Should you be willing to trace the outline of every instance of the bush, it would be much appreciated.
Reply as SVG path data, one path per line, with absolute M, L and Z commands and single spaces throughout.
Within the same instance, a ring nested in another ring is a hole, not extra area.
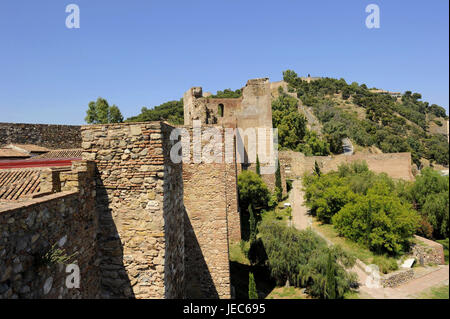
M 378 266 L 381 273 L 386 274 L 390 272 L 394 271 L 398 269 L 398 265 L 396 260 L 387 256 L 376 256 L 372 259 L 372 263 Z
M 239 174 L 238 179 L 239 203 L 240 203 L 241 211 L 246 211 L 249 205 L 250 205 L 255 209 L 267 208 L 270 196 L 270 193 L 266 185 L 263 181 L 260 176 L 253 172 L 246 170 L 248 171 L 243 171 Z
M 409 199 L 413 204 L 414 206 L 433 227 L 433 236 L 440 239 L 448 237 L 449 233 L 449 202 L 448 198 L 449 186 L 449 178 L 441 175 L 437 172 L 430 168 L 426 168 L 421 171 L 421 175 L 417 176 L 416 180 L 412 186 L 408 188 L 405 197 Z
M 340 298 L 347 292 L 355 281 L 355 275 L 347 273 L 345 268 L 351 268 L 354 264 L 355 260 L 342 251 L 339 247 L 335 247 L 329 248 L 323 239 L 310 230 L 299 231 L 292 227 L 288 227 L 280 222 L 263 222 L 260 227 L 261 237 L 267 257 L 267 263 L 271 271 L 271 275 L 276 281 L 278 285 L 284 285 L 288 280 L 291 285 L 306 287 L 310 294 L 317 297 L 324 298 L 331 293 L 327 288 L 327 267 L 333 269 L 335 280 L 334 292 L 333 296 Z M 329 257 L 331 253 L 331 268 Z
M 369 195 L 359 195 L 359 197 L 354 203 L 350 203 L 345 206 L 332 218 L 332 222 L 339 234 L 356 242 L 363 244 L 373 251 L 380 254 L 385 253 L 392 255 L 398 254 L 407 249 L 414 234 L 415 234 L 420 218 L 418 214 L 394 195 L 381 195 L 369 192 Z

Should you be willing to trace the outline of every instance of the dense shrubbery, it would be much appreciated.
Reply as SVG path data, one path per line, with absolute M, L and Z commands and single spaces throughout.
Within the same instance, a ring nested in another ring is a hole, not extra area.
M 261 237 L 265 251 L 267 254 L 267 263 L 271 271 L 271 274 L 276 281 L 278 285 L 284 285 L 288 280 L 290 284 L 299 287 L 306 287 L 309 294 L 316 297 L 325 298 L 342 298 L 345 293 L 350 290 L 352 285 L 356 282 L 356 276 L 351 273 L 347 273 L 345 269 L 351 268 L 354 264 L 355 260 L 344 252 L 337 246 L 329 248 L 323 239 L 322 239 L 310 230 L 299 231 L 292 227 L 288 227 L 283 224 L 274 221 L 260 224 Z
M 407 200 L 411 201 L 416 209 L 422 214 L 424 227 L 424 229 L 428 223 L 432 226 L 432 237 L 439 239 L 449 237 L 449 178 L 441 175 L 430 168 L 424 168 L 414 183 L 407 187 L 403 195 Z M 422 235 L 427 235 L 425 231 Z M 426 237 L 431 237 L 430 234 Z
M 254 172 L 248 170 L 244 170 L 239 174 L 238 179 L 239 199 L 239 203 L 242 211 L 246 211 L 250 204 L 254 209 L 258 209 L 267 208 L 270 197 L 270 193 L 267 187 L 259 175 Z
M 406 249 L 418 226 L 420 218 L 407 201 L 400 196 L 400 192 L 404 190 L 402 183 L 396 183 L 385 174 L 376 174 L 368 170 L 367 164 L 363 162 L 355 162 L 351 164 L 339 166 L 338 171 L 318 176 L 317 174 L 304 176 L 305 192 L 306 201 L 311 213 L 324 223 L 332 223 L 340 235 L 362 244 L 377 253 L 397 254 Z
M 328 143 L 320 138 L 316 133 L 308 131 L 306 127 L 307 119 L 298 112 L 297 103 L 298 103 L 297 99 L 283 93 L 281 93 L 279 97 L 272 102 L 272 114 L 273 126 L 278 129 L 278 141 L 281 148 L 289 149 L 302 152 L 308 155 L 327 155 L 331 152 Z
M 375 145 L 384 152 L 412 152 L 413 162 L 420 166 L 420 158 L 425 158 L 448 166 L 449 160 L 448 144 L 443 136 L 427 134 L 427 115 L 447 117 L 445 109 L 434 104 L 430 106 L 427 102 L 420 101 L 421 95 L 417 93 L 412 93 L 408 91 L 398 100 L 386 94 L 372 93 L 364 84 L 360 85 L 356 83 L 348 84 L 342 79 L 323 78 L 309 83 L 300 79 L 295 72 L 289 70 L 283 72 L 284 80 L 296 91 L 298 96 L 305 105 L 312 107 L 315 114 L 323 125 L 323 131 L 326 135 L 331 152 L 338 153 L 342 151 L 341 144 L 342 137 L 349 137 L 357 144 L 363 146 Z M 360 120 L 356 116 L 336 107 L 331 98 L 340 93 L 344 100 L 349 100 L 366 110 L 366 119 Z
M 172 124 L 176 125 L 184 123 L 184 116 L 183 103 L 182 99 L 178 101 L 170 101 L 154 107 L 153 109 L 148 109 L 144 106 L 141 110 L 141 114 L 128 118 L 126 122 L 135 122 L 156 121 L 165 120 Z
M 211 96 L 211 98 L 238 98 L 242 96 L 242 90 L 240 89 L 238 89 L 234 91 L 230 89 L 226 89 L 222 91 L 218 90 L 216 94 Z
M 339 234 L 354 241 L 362 244 L 377 253 L 385 253 L 395 255 L 407 250 L 411 240 L 416 231 L 419 220 L 418 214 L 396 196 L 395 195 L 377 194 L 369 190 L 369 194 L 365 195 L 359 195 L 354 202 L 346 205 L 336 214 L 332 217 L 332 223 Z

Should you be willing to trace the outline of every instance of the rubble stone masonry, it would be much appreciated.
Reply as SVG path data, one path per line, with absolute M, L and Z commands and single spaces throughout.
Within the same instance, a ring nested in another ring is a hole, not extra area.
M 80 162 L 73 166 L 71 172 L 61 172 L 61 179 L 65 181 L 62 192 L 57 193 L 21 202 L 13 202 L 0 206 L 0 298 L 95 298 L 99 296 L 99 273 L 96 242 L 97 226 L 94 208 L 93 166 L 86 162 Z M 45 255 L 56 251 L 61 249 L 61 255 L 71 258 L 66 263 L 73 263 L 78 265 L 80 270 L 80 288 L 69 288 L 66 284 L 67 273 L 64 263 L 57 263 L 45 258 Z
M 163 123 L 125 123 L 119 124 L 82 126 L 82 138 L 83 158 L 95 161 L 97 169 L 96 182 L 96 206 L 99 217 L 100 232 L 99 241 L 101 263 L 102 297 L 109 298 L 183 298 L 184 266 L 184 214 L 182 192 L 182 166 L 171 163 L 169 158 L 170 146 L 169 135 L 172 128 Z
M 11 123 L 0 123 L 0 147 L 4 145 L 12 143 L 23 144 L 34 144 L 52 149 L 56 149 L 79 148 L 81 144 L 80 126 L 72 125 L 31 124 Z
M 225 162 L 225 147 L 229 147 L 228 151 L 233 152 L 235 143 L 217 144 L 209 140 L 203 140 L 202 145 L 209 143 L 219 150 L 221 163 L 194 163 L 192 159 L 196 151 L 191 148 L 191 162 L 183 164 L 184 202 L 186 213 L 185 227 L 186 285 L 187 293 L 190 298 L 230 298 L 229 242 L 236 242 L 240 240 L 240 221 L 237 194 L 236 165 L 235 154 L 230 164 Z M 203 126 L 202 131 L 215 130 L 223 136 L 223 127 Z M 192 138 L 192 128 L 186 127 L 186 128 Z

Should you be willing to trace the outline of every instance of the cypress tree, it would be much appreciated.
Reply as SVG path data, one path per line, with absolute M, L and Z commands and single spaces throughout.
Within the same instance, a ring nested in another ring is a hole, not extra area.
M 325 291 L 326 295 L 325 297 L 328 299 L 336 299 L 336 280 L 335 273 L 334 262 L 331 250 L 330 250 L 328 254 L 327 268 L 326 271 L 326 287 Z
M 256 161 L 256 173 L 259 175 L 257 176 L 261 176 L 260 169 L 260 164 L 259 157 L 257 154 Z
M 321 174 L 321 171 L 318 163 L 317 162 L 316 160 L 315 162 L 314 171 L 320 178 Z
M 255 240 L 256 242 L 256 219 L 252 209 L 251 205 L 248 206 L 248 211 L 250 216 L 249 220 L 250 228 L 250 246 Z
M 277 195 L 277 200 L 280 201 L 281 201 L 282 197 L 282 185 L 280 167 L 280 163 L 278 159 L 277 164 L 277 169 L 275 175 L 275 191 Z
M 249 299 L 258 299 L 257 289 L 256 288 L 256 284 L 255 282 L 253 273 L 250 272 L 249 275 L 249 288 L 248 295 Z

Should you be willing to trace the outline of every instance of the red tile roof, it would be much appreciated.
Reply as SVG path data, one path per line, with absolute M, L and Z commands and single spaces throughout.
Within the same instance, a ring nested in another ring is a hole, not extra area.
M 14 169 L 12 170 L 0 170 L 0 201 L 11 200 L 17 200 L 22 198 L 28 195 L 34 194 L 40 191 L 40 179 L 41 169 Z
M 82 158 L 82 155 L 83 149 L 62 149 L 58 150 L 52 150 L 44 154 L 39 155 L 35 157 L 32 158 L 34 159 L 42 159 L 46 158 L 50 159 L 69 158 Z

